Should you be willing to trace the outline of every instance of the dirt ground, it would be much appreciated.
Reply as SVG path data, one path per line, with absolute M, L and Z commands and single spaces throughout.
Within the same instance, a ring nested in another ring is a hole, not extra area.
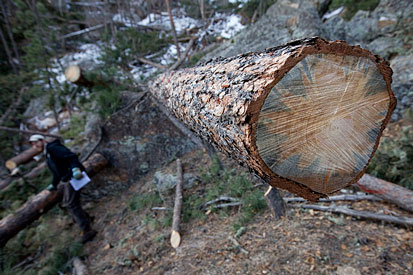
M 413 274 L 413 232 L 411 228 L 373 221 L 361 220 L 350 217 L 317 211 L 288 208 L 286 217 L 276 222 L 268 209 L 256 216 L 245 226 L 246 230 L 237 240 L 240 246 L 236 245 L 228 238 L 236 233 L 233 226 L 240 212 L 237 207 L 230 210 L 210 213 L 205 220 L 195 219 L 181 224 L 182 242 L 178 249 L 173 249 L 169 244 L 170 228 L 152 221 L 162 219 L 166 212 L 147 209 L 140 211 L 132 211 L 127 204 L 132 197 L 153 190 L 153 174 L 149 174 L 131 186 L 128 191 L 108 198 L 89 210 L 95 217 L 95 225 L 99 233 L 94 241 L 86 244 L 86 262 L 92 274 L 344 274 Z M 339 202 L 335 203 L 356 209 L 412 217 L 413 215 L 385 202 L 359 201 L 361 202 Z M 196 151 L 185 155 L 182 159 L 185 171 L 200 175 L 199 167 L 207 167 L 209 163 L 208 157 Z M 206 187 L 198 185 L 184 191 L 184 196 Z M 225 161 L 225 166 L 234 165 L 231 161 Z M 261 186 L 263 193 L 267 187 Z M 177 164 L 171 162 L 171 167 Z

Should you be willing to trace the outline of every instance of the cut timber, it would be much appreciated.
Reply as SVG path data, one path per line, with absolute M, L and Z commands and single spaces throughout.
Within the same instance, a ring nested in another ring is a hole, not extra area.
M 399 206 L 401 208 L 413 212 L 413 191 L 393 183 L 382 180 L 367 174 L 366 174 L 355 184 L 363 191 L 372 194 L 382 199 L 393 203 Z
M 0 221 L 0 247 L 2 247 L 6 244 L 8 240 L 49 210 L 63 198 L 63 186 L 59 185 L 58 191 L 52 191 L 44 190 L 29 200 L 14 213 L 7 216 Z M 108 163 L 104 156 L 95 153 L 89 160 L 83 163 L 89 176 L 93 176 Z
M 286 208 L 285 203 L 280 193 L 277 189 L 270 186 L 266 192 L 264 196 L 266 200 L 267 204 L 271 211 L 276 221 L 280 219 L 281 217 L 285 216 Z
M 180 159 L 178 159 L 177 162 L 177 175 L 176 192 L 175 203 L 173 212 L 173 216 L 172 231 L 170 241 L 173 248 L 175 248 L 179 247 L 181 240 L 181 236 L 179 231 L 180 223 L 180 219 L 182 204 L 183 194 L 182 196 L 183 177 L 182 164 Z
M 229 58 L 213 59 L 197 67 L 164 73 L 148 84 L 150 92 L 191 130 L 254 171 L 260 177 L 274 187 L 282 188 L 311 200 L 316 200 L 357 181 L 363 174 L 378 145 L 379 139 L 397 103 L 390 86 L 392 71 L 383 59 L 357 46 L 351 46 L 342 41 L 329 42 L 316 37 L 296 41 L 257 53 L 249 53 Z
M 28 149 L 19 154 L 14 157 L 10 159 L 5 162 L 5 166 L 10 170 L 11 170 L 15 169 L 18 165 L 27 163 L 28 162 L 33 159 L 33 157 L 41 153 L 42 152 L 32 147 Z
M 87 87 L 92 87 L 94 86 L 94 82 L 88 80 L 82 75 L 82 71 L 80 67 L 76 65 L 72 65 L 68 67 L 67 67 L 65 71 L 65 76 L 68 81 L 80 86 Z

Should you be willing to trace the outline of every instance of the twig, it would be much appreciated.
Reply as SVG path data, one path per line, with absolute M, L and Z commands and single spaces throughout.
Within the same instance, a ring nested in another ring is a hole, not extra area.
M 62 137 L 58 135 L 55 135 L 41 132 L 28 130 L 22 130 L 14 128 L 12 128 L 0 126 L 0 130 L 2 130 L 12 132 L 16 132 L 26 134 L 31 134 L 29 135 L 35 134 L 39 134 L 45 136 L 53 137 L 55 138 L 62 139 Z
M 183 169 L 182 164 L 180 159 L 177 159 L 177 174 L 176 193 L 174 206 L 173 213 L 172 232 L 171 234 L 170 241 L 173 248 L 175 248 L 179 247 L 181 241 L 180 226 L 180 217 L 181 213 L 183 196 L 182 192 L 183 184 Z
M 37 250 L 34 256 L 29 256 L 24 260 L 18 264 L 12 267 L 11 270 L 12 271 L 16 270 L 16 269 L 21 267 L 34 261 L 41 255 L 43 249 L 43 245 L 41 245 Z
M 322 198 L 318 201 L 322 202 L 341 201 L 352 201 L 365 200 L 379 201 L 383 200 L 373 195 L 359 194 L 355 194 L 347 195 L 349 194 L 346 194 L 342 195 L 332 196 L 328 198 Z M 304 202 L 308 201 L 303 198 L 297 197 L 294 197 L 290 198 L 283 198 L 286 203 L 300 202 Z
M 88 28 L 78 31 L 67 34 L 62 36 L 61 38 L 64 39 L 80 35 L 96 30 L 97 30 L 104 27 L 106 25 L 104 24 L 101 24 Z
M 227 238 L 232 241 L 232 243 L 236 246 L 234 247 L 240 250 L 240 252 L 241 252 L 246 255 L 250 254 L 249 253 L 248 251 L 244 249 L 234 237 L 230 236 Z
M 398 217 L 382 214 L 373 213 L 373 212 L 353 210 L 346 207 L 333 205 L 329 206 L 313 205 L 306 204 L 300 205 L 294 205 L 294 204 L 290 206 L 296 208 L 312 209 L 321 211 L 325 211 L 334 213 L 338 213 L 347 215 L 359 218 L 384 221 L 397 224 L 409 226 L 413 226 L 413 218 L 403 217 Z
M 153 62 L 147 59 L 142 57 L 139 57 L 136 59 L 142 63 L 147 64 L 162 70 L 166 70 L 167 68 L 166 66 Z

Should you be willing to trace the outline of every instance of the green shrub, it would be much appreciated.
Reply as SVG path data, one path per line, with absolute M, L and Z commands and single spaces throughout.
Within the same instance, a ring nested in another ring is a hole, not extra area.
M 330 10 L 334 10 L 342 6 L 343 6 L 347 9 L 346 10 L 343 16 L 344 20 L 350 20 L 359 10 L 372 11 L 375 9 L 380 2 L 380 0 L 333 0 L 329 7 Z
M 153 191 L 151 192 L 134 196 L 132 199 L 129 200 L 129 206 L 132 211 L 139 211 L 145 208 L 151 208 L 155 206 L 157 206 L 162 203 L 161 197 L 160 196 L 157 192 Z
M 367 170 L 367 172 L 373 175 L 401 185 L 413 190 L 413 126 L 412 126 L 402 128 L 399 138 L 390 138 L 382 137 L 380 144 Z

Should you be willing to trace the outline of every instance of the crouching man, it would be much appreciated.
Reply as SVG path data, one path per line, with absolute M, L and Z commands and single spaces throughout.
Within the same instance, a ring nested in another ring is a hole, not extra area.
M 63 183 L 63 192 L 64 190 L 62 205 L 65 207 L 82 230 L 83 234 L 81 241 L 83 243 L 90 241 L 94 238 L 97 233 L 91 226 L 91 221 L 90 217 L 82 208 L 80 204 L 80 190 L 76 191 L 69 182 L 72 177 L 78 179 L 82 177 L 81 172 L 86 170 L 80 162 L 76 154 L 71 151 L 57 140 L 47 143 L 43 135 L 32 135 L 29 140 L 31 146 L 40 151 L 43 151 L 46 156 L 47 164 L 53 175 L 53 179 L 51 185 L 47 188 L 50 190 L 56 190 L 58 184 L 61 180 Z

